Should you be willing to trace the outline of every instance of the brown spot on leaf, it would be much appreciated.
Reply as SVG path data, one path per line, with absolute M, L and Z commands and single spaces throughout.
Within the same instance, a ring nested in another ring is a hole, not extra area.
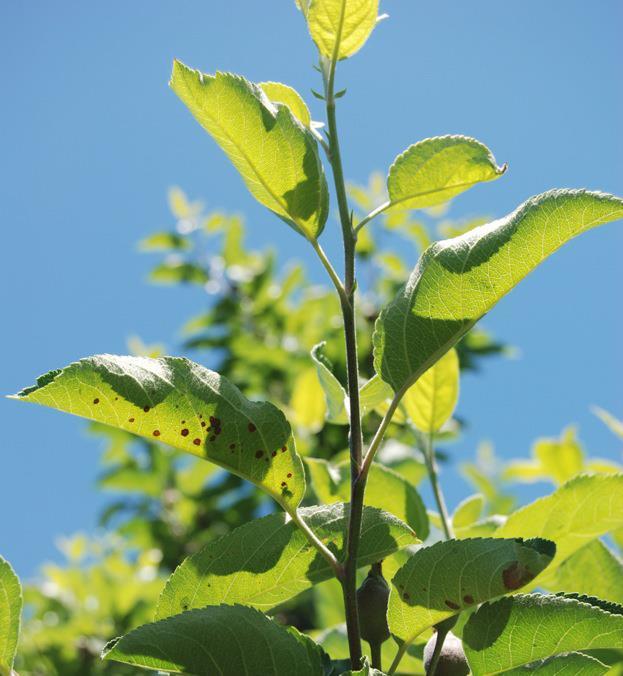
M 255 454 L 255 457 L 259 459 L 259 458 L 263 457 L 264 453 L 264 451 L 262 450 L 257 450 Z
M 132 423 L 136 420 L 135 419 L 134 417 L 130 417 L 128 420 L 128 422 Z
M 144 406 L 143 410 L 144 410 L 145 413 L 149 412 L 150 408 L 149 406 Z
M 287 476 L 287 478 L 292 478 L 292 473 L 288 473 Z
M 518 561 L 515 561 L 502 571 L 502 576 L 504 587 L 509 590 L 514 590 L 518 589 L 526 584 L 534 578 L 534 574 L 526 568 L 524 564 Z
M 248 429 L 251 433 L 255 432 L 257 428 L 256 427 L 253 423 L 249 423 L 248 425 Z
M 93 404 L 98 405 L 100 401 L 99 398 L 95 398 L 93 401 Z
M 190 431 L 186 428 L 185 428 L 181 430 L 181 435 L 184 436 L 188 436 L 189 432 Z
M 156 429 L 156 430 L 153 431 L 153 436 L 157 437 L 160 436 L 160 431 Z
M 404 600 L 408 600 L 410 599 L 410 595 L 406 592 L 405 591 L 402 595 Z
M 199 438 L 195 438 L 193 441 L 193 444 L 199 446 L 201 444 L 201 440 Z
M 445 602 L 446 606 L 451 609 L 453 610 L 457 610 L 461 607 L 459 605 L 452 601 L 446 599 Z
M 284 452 L 288 451 L 287 450 L 287 448 L 288 447 L 285 446 L 281 447 L 281 451 Z
M 204 421 L 201 422 L 201 427 L 206 427 L 206 422 Z
M 472 595 L 467 594 L 463 596 L 463 599 L 466 604 L 470 604 L 470 605 L 474 603 L 474 599 Z
M 235 448 L 235 443 L 231 443 L 229 447 L 232 450 L 236 449 Z

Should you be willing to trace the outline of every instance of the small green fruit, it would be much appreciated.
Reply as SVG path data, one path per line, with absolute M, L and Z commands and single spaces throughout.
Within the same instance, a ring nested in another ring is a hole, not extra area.
M 372 569 L 357 591 L 358 610 L 361 638 L 371 644 L 381 644 L 391 637 L 387 621 L 387 610 L 390 588 L 381 574 Z
M 451 632 L 448 632 L 445 638 L 437 666 L 433 676 L 468 676 L 470 669 L 466 659 L 461 640 Z M 438 635 L 436 632 L 429 640 L 424 649 L 424 665 L 427 676 L 430 673 L 429 670 Z

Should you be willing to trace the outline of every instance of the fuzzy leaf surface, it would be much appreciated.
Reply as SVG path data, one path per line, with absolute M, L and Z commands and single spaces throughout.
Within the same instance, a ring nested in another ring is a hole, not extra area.
M 491 674 L 522 673 L 515 668 L 557 655 L 577 651 L 601 648 L 623 648 L 623 607 L 590 597 L 554 596 L 531 594 L 506 598 L 484 605 L 470 617 L 463 631 L 464 649 L 474 676 L 483 676 Z
M 170 86 L 201 125 L 208 132 L 227 155 L 241 175 L 252 195 L 262 204 L 277 214 L 308 239 L 315 240 L 321 233 L 327 218 L 328 206 L 328 188 L 319 155 L 317 143 L 310 130 L 303 126 L 291 111 L 290 106 L 272 103 L 260 87 L 237 75 L 228 73 L 204 74 L 175 60 Z
M 290 426 L 279 409 L 267 402 L 253 402 L 245 398 L 236 386 L 218 374 L 184 358 L 170 357 L 158 358 L 100 355 L 81 360 L 63 369 L 49 372 L 38 379 L 37 384 L 17 394 L 16 399 L 37 403 L 126 430 L 152 440 L 157 440 L 215 463 L 262 488 L 289 512 L 300 503 L 305 491 L 304 469 L 300 458 L 296 452 Z
M 472 539 L 443 541 L 420 549 L 403 565 L 393 578 L 388 611 L 388 620 L 391 633 L 406 643 L 412 642 L 422 631 L 447 618 L 475 605 L 519 589 L 536 577 L 553 560 L 554 544 L 545 540 L 534 540 L 508 539 L 501 541 L 491 538 L 476 538 Z
M 220 605 L 193 610 L 140 627 L 111 643 L 104 649 L 103 658 L 144 668 L 175 673 L 202 674 L 261 674 L 265 676 L 281 676 L 286 673 L 295 676 L 323 676 L 322 651 L 308 637 L 279 625 L 257 610 L 239 605 Z
M 160 597 L 156 619 L 176 614 L 188 609 L 223 603 L 243 603 L 266 611 L 319 583 L 332 577 L 334 573 L 327 562 L 309 543 L 302 531 L 282 512 L 249 522 L 205 547 L 185 560 L 170 577 Z M 360 566 L 369 565 L 416 541 L 413 531 L 393 515 L 371 507 L 364 507 L 358 562 Z M 316 534 L 338 557 L 342 554 L 349 513 L 343 503 L 301 509 L 300 514 Z
M 374 358 L 376 371 L 396 392 L 405 390 L 463 336 L 471 327 L 532 270 L 570 239 L 594 227 L 623 217 L 623 199 L 606 194 L 584 191 L 557 190 L 533 197 L 508 216 L 488 224 L 477 227 L 460 236 L 435 243 L 425 251 L 404 288 L 382 312 L 376 323 L 374 337 Z
M 426 139 L 411 146 L 396 158 L 389 171 L 387 185 L 391 204 L 404 209 L 419 209 L 441 204 L 478 183 L 496 179 L 505 173 L 506 167 L 499 167 L 491 151 L 484 145 L 475 139 L 466 136 L 451 135 Z

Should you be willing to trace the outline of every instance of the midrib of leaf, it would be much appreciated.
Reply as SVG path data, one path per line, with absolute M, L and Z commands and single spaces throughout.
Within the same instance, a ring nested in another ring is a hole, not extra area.
M 468 182 L 464 182 L 451 184 L 449 183 L 442 187 L 411 194 L 396 200 L 388 200 L 386 209 L 393 207 L 407 201 L 421 197 L 431 195 L 451 189 L 460 188 L 467 188 L 483 181 L 470 181 Z
M 343 28 L 345 16 L 346 8 L 346 4 L 347 0 L 342 0 L 338 30 L 336 34 L 336 39 L 333 50 L 332 61 L 335 65 L 338 59 L 339 49 L 341 44 Z
M 290 218 L 287 205 L 279 196 L 277 196 L 264 179 L 261 173 L 249 156 L 234 140 L 221 124 L 220 119 L 202 110 L 202 112 L 212 119 L 218 125 L 221 132 L 236 149 L 251 168 L 261 185 L 283 210 L 288 216 L 297 226 L 299 233 L 308 238 L 305 228 L 300 222 Z M 198 103 L 197 96 L 191 95 L 196 106 L 200 109 L 203 109 Z M 279 104 L 271 102 L 271 105 L 278 109 Z M 287 106 L 282 106 L 286 108 L 288 114 L 294 118 L 289 110 L 287 110 Z M 291 151 L 291 145 L 288 141 L 286 144 Z M 190 88 L 185 84 L 186 91 L 190 91 Z M 199 74 L 203 81 L 203 73 L 199 73 Z M 283 134 L 282 130 L 279 131 Z

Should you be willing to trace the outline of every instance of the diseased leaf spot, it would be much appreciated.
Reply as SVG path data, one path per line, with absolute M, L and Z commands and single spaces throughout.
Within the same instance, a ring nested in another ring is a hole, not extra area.
M 257 450 L 255 454 L 255 457 L 258 459 L 262 458 L 264 454 L 264 451 L 262 450 Z
M 206 422 L 204 421 L 201 422 L 201 427 L 206 427 Z
M 463 596 L 463 599 L 466 604 L 472 604 L 474 603 L 474 599 L 472 595 L 467 594 Z
M 209 442 L 214 442 L 216 438 L 213 434 L 212 436 L 210 436 L 209 440 L 211 441 Z
M 409 600 L 410 598 L 410 597 L 409 593 L 405 592 L 402 595 L 404 600 Z
M 292 473 L 288 473 L 287 476 L 287 478 L 292 478 Z
M 93 404 L 98 405 L 100 401 L 99 398 L 95 398 L 93 401 Z
M 233 450 L 234 450 L 236 445 L 234 444 L 236 443 L 231 443 L 229 446 L 230 449 Z
M 282 452 L 286 452 L 287 451 L 287 447 L 285 446 L 284 445 L 281 449 Z
M 457 610 L 460 609 L 460 606 L 454 602 L 446 599 L 445 602 L 446 606 L 449 608 L 453 610 Z
M 253 423 L 249 423 L 248 425 L 248 429 L 251 433 L 255 432 L 257 428 L 256 427 Z
M 514 590 L 518 589 L 526 584 L 534 578 L 534 574 L 527 569 L 525 565 L 518 561 L 514 561 L 513 563 L 503 570 L 502 575 L 504 587 L 509 590 Z
M 134 417 L 130 417 L 128 420 L 129 423 L 133 423 L 135 422 L 135 418 Z
M 160 436 L 160 431 L 157 429 L 153 431 L 153 436 L 157 437 Z
M 201 440 L 199 438 L 195 438 L 193 441 L 193 444 L 199 446 L 201 444 Z
M 275 452 L 274 450 L 271 454 L 272 457 L 275 457 L 277 454 L 276 450 Z
M 150 407 L 148 406 L 144 406 L 143 409 L 145 413 L 148 413 L 150 411 Z
M 185 428 L 181 430 L 181 435 L 185 437 L 186 436 L 188 436 L 189 432 L 190 431 L 186 428 Z

